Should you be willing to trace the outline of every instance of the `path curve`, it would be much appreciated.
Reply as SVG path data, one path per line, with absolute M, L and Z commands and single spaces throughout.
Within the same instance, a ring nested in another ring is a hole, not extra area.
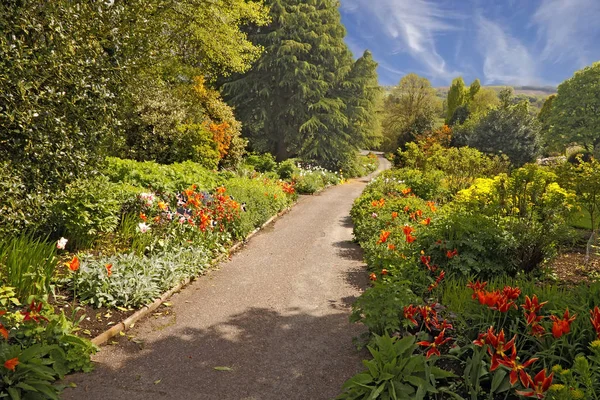
M 65 383 L 74 382 L 78 387 L 65 390 L 61 398 L 68 400 L 124 399 L 131 400 L 163 399 L 250 400 L 307 400 L 330 399 L 338 395 L 343 382 L 362 369 L 361 360 L 366 356 L 353 346 L 352 339 L 364 331 L 363 327 L 348 322 L 352 303 L 368 284 L 360 248 L 352 242 L 352 226 L 349 213 L 353 200 L 360 195 L 369 179 L 355 179 L 314 196 L 302 196 L 291 211 L 251 239 L 247 245 L 214 271 L 191 284 L 170 300 L 171 306 L 158 309 L 162 314 L 149 317 L 126 333 L 136 339 L 121 337 L 117 346 L 105 346 L 94 358 L 96 370 L 89 374 L 75 374 L 66 378 Z M 389 162 L 380 157 L 380 170 L 389 168 Z

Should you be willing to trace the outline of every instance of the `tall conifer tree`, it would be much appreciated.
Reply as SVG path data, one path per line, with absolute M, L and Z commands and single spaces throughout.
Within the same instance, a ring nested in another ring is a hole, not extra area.
M 249 27 L 249 37 L 252 42 L 265 48 L 263 55 L 248 73 L 235 76 L 224 85 L 226 99 L 236 107 L 237 114 L 244 124 L 244 134 L 250 138 L 252 147 L 256 150 L 272 152 L 280 160 L 297 155 L 314 159 L 329 167 L 338 167 L 357 147 L 352 126 L 355 118 L 349 110 L 359 108 L 349 100 L 348 108 L 343 95 L 354 85 L 346 83 L 346 78 L 355 75 L 354 84 L 360 87 L 358 70 L 354 70 L 350 51 L 344 42 L 345 30 L 341 22 L 337 1 L 327 0 L 267 0 L 265 5 L 270 6 L 271 25 L 265 28 Z

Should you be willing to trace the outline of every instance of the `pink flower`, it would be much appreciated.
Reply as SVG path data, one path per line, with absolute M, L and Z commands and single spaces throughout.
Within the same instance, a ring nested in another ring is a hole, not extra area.
M 150 231 L 150 226 L 148 226 L 145 222 L 144 224 L 143 222 L 138 224 L 138 227 L 141 233 L 146 233 L 149 229 Z

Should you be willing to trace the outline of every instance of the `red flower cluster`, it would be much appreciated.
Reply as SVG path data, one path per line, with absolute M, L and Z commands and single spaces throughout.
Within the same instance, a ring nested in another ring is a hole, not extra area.
M 552 334 L 554 338 L 560 338 L 561 336 L 570 332 L 570 326 L 572 322 L 576 319 L 576 314 L 571 317 L 570 316 L 568 308 L 564 312 L 562 320 L 553 315 L 549 317 L 553 322 L 552 330 Z
M 42 315 L 40 313 L 43 306 L 43 305 L 42 301 L 37 306 L 35 300 L 33 300 L 30 305 L 27 311 L 21 311 L 21 314 L 24 315 L 24 321 L 32 320 L 39 324 L 40 320 L 44 320 L 48 323 L 48 319 Z
M 454 250 L 447 250 L 446 255 L 446 257 L 450 259 L 458 255 L 458 253 L 457 249 L 452 249 Z
M 425 356 L 428 358 L 434 355 L 440 356 L 441 354 L 438 348 L 452 340 L 452 338 L 445 338 L 445 329 L 442 329 L 440 333 L 435 337 L 433 342 L 423 341 L 417 342 L 418 345 L 429 348 Z
M 407 243 L 411 243 L 413 242 L 417 239 L 411 234 L 416 230 L 414 228 L 408 225 L 405 225 L 403 228 L 403 233 L 405 234 Z
M 490 309 L 497 310 L 503 313 L 509 312 L 510 308 L 518 309 L 514 301 L 519 297 L 521 292 L 519 288 L 513 288 L 509 286 L 505 286 L 502 291 L 498 290 L 494 291 L 488 291 L 484 289 L 488 282 L 482 282 L 476 281 L 475 283 L 471 282 L 466 286 L 473 290 L 472 298 L 478 300 L 480 304 L 488 306 Z
M 386 242 L 389 237 L 391 233 L 392 232 L 388 231 L 382 230 L 380 236 L 379 240 L 378 240 L 377 244 L 382 244 Z
M 593 310 L 590 310 L 590 320 L 595 331 L 597 335 L 597 338 L 600 339 L 600 310 L 597 305 Z
M 429 271 L 434 272 L 438 269 L 438 266 L 434 264 L 431 264 L 431 256 L 427 256 L 421 255 L 420 259 L 421 261 L 426 267 Z
M 445 271 L 442 270 L 434 283 L 430 284 L 428 288 L 428 291 L 431 291 L 436 288 L 443 279 L 444 279 L 445 275 Z
M 539 322 L 543 319 L 543 316 L 537 314 L 540 310 L 547 302 L 538 303 L 540 302 L 535 294 L 532 297 L 526 296 L 525 300 L 525 304 L 521 305 L 524 311 L 527 325 L 531 326 L 533 336 L 539 336 L 545 333 L 545 329 L 543 327 Z
M 434 304 L 431 305 L 417 306 L 410 305 L 403 308 L 404 317 L 416 326 L 420 326 L 416 319 L 416 316 L 420 316 L 423 323 L 424 323 L 427 330 L 431 331 L 433 328 L 440 331 L 446 329 L 453 329 L 453 325 L 444 319 L 440 321 Z
M 376 208 L 379 208 L 384 207 L 385 203 L 385 199 L 383 198 L 379 199 L 381 200 L 376 200 L 372 201 L 371 205 Z

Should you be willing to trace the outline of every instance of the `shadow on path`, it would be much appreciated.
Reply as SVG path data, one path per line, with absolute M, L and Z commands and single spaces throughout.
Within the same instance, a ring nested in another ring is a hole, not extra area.
M 291 308 L 282 314 L 266 308 L 249 308 L 244 312 L 205 330 L 193 328 L 182 328 L 173 335 L 140 345 L 121 337 L 120 350 L 130 358 L 121 365 L 97 364 L 96 373 L 87 377 L 90 381 L 74 389 L 66 389 L 63 399 L 149 399 L 205 399 L 209 400 L 300 399 L 329 399 L 335 397 L 345 379 L 362 370 L 362 366 L 357 361 L 357 353 L 349 339 L 348 313 L 337 313 L 321 316 L 310 315 Z M 105 389 L 102 393 L 87 392 L 86 386 L 97 387 L 100 382 Z M 357 335 L 362 331 L 354 325 L 351 330 Z M 348 354 L 347 359 L 340 358 L 340 354 Z M 214 367 L 225 367 L 218 370 Z M 330 388 L 328 392 L 322 388 Z

